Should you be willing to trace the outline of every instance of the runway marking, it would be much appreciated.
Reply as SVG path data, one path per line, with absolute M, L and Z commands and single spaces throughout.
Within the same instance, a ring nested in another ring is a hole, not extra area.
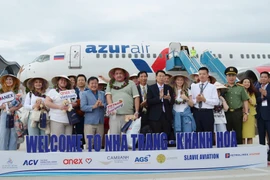
M 263 172 L 270 173 L 270 170 L 263 169 L 257 168 L 249 168 L 252 170 Z
M 192 177 L 188 176 L 179 178 L 153 178 L 141 179 L 137 179 L 140 180 L 193 180 L 210 179 L 217 179 L 234 178 L 232 179 L 236 178 L 251 177 L 265 176 L 269 176 L 270 174 L 270 172 L 266 173 L 260 173 L 244 174 L 227 175 L 211 176 L 190 176 Z

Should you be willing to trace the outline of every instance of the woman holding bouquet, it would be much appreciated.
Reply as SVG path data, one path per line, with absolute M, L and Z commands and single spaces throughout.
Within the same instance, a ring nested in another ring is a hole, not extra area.
M 174 120 L 173 124 L 175 133 L 184 132 L 192 132 L 196 130 L 196 124 L 191 112 L 191 108 L 193 105 L 192 97 L 189 89 L 188 89 L 190 81 L 187 77 L 181 74 L 177 74 L 171 78 L 171 84 L 175 92 L 175 103 L 173 106 L 173 110 Z
M 73 126 L 69 124 L 69 121 L 68 116 L 66 111 L 70 108 L 70 104 L 64 104 L 68 100 L 66 99 L 62 99 L 60 93 L 61 91 L 70 90 L 71 88 L 71 83 L 68 77 L 64 75 L 53 77 L 51 81 L 54 86 L 54 89 L 51 89 L 48 93 L 45 100 L 45 105 L 50 108 L 49 117 L 50 115 L 50 123 L 51 135 L 57 135 L 58 137 L 62 134 L 68 135 L 72 135 Z M 71 103 L 71 101 L 68 101 L 68 102 Z
M 0 150 L 17 150 L 17 141 L 18 137 L 14 125 L 14 120 L 16 113 L 16 111 L 22 107 L 20 95 L 17 94 L 20 86 L 20 80 L 16 77 L 12 75 L 8 74 L 1 77 L 0 84 L 1 82 L 2 87 L 0 90 L 1 95 L 3 93 L 12 92 L 16 95 L 17 93 L 16 98 L 12 101 L 7 103 L 3 103 L 0 107 L 1 111 L 0 122 Z
M 28 128 L 28 132 L 30 136 L 41 135 L 45 135 L 45 132 L 43 128 L 41 130 L 41 127 L 39 123 L 40 119 L 40 118 L 37 117 L 35 121 L 32 117 L 31 119 L 31 115 L 35 115 L 35 111 L 40 111 L 45 109 L 46 110 L 44 103 L 46 97 L 45 93 L 47 88 L 48 88 L 48 81 L 43 78 L 39 77 L 34 77 L 36 78 L 31 78 L 31 79 L 27 81 L 27 88 L 31 91 L 27 93 L 24 104 L 24 108 L 30 111 L 30 115 L 29 116 L 27 126 Z

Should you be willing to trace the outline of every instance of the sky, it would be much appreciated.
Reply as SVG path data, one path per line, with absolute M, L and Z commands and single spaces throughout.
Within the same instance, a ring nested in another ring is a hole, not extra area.
M 0 53 L 7 61 L 15 61 L 22 65 L 33 61 L 39 54 L 48 49 L 62 44 L 75 42 L 108 41 L 119 41 L 126 42 L 139 41 L 198 42 L 245 42 L 270 43 L 270 20 L 269 0 L 190 0 L 186 1 L 180 0 L 137 0 L 135 1 L 127 0 L 32 0 L 0 0 L 0 7 L 1 26 L 0 31 Z

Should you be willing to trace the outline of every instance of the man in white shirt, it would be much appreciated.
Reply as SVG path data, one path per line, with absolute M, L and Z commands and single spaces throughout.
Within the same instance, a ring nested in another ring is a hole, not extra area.
M 192 98 L 194 105 L 194 109 L 193 114 L 196 124 L 196 131 L 199 132 L 213 132 L 214 130 L 214 117 L 213 112 L 214 106 L 219 104 L 219 100 L 216 87 L 208 81 L 209 74 L 209 70 L 205 67 L 201 67 L 199 70 L 199 78 L 200 82 L 196 84 L 192 84 L 191 88 L 191 92 Z

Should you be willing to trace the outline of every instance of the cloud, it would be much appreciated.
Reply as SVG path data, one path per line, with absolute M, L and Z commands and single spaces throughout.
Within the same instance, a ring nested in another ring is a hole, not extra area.
M 10 61 L 18 61 L 21 65 L 30 62 L 42 52 L 52 47 L 66 43 L 85 41 L 169 41 L 232 42 L 270 42 L 270 24 L 266 22 L 270 17 L 268 6 L 268 0 L 262 0 L 258 3 L 251 0 L 240 0 L 236 1 L 232 0 L 223 1 L 209 0 L 202 1 L 198 0 L 183 1 L 173 0 L 168 1 L 160 0 L 147 0 L 127 1 L 123 0 L 113 1 L 109 0 L 99 1 L 78 0 L 74 1 L 58 0 L 37 1 L 35 0 L 22 1 L 16 0 L 1 1 L 0 6 L 3 7 L 0 12 L 1 19 L 0 42 L 0 52 L 3 57 Z

